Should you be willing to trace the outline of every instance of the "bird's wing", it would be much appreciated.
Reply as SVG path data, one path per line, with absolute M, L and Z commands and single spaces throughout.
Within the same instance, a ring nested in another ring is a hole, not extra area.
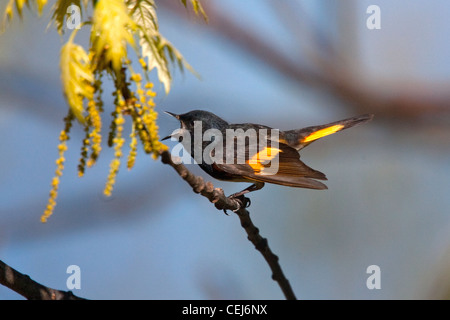
M 238 155 L 238 147 L 234 151 L 234 164 L 227 161 L 214 164 L 215 169 L 234 177 L 242 177 L 249 180 L 272 183 L 294 187 L 308 188 L 313 189 L 326 189 L 327 187 L 322 183 L 312 179 L 326 180 L 326 176 L 322 173 L 309 167 L 302 162 L 297 151 L 284 143 L 274 143 L 269 140 L 265 146 L 253 150 L 252 146 L 247 144 L 244 148 L 246 153 L 244 157 Z

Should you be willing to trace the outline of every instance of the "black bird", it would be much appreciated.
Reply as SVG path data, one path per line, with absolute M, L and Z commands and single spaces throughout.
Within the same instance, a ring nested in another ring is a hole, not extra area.
M 316 180 L 327 180 L 326 175 L 309 167 L 302 162 L 298 151 L 320 138 L 371 120 L 373 115 L 367 114 L 322 125 L 284 131 L 253 123 L 231 124 L 211 112 L 195 110 L 180 115 L 169 112 L 165 112 L 181 121 L 181 129 L 162 139 L 177 138 L 204 171 L 216 179 L 227 181 L 254 183 L 251 186 L 230 196 L 236 198 L 242 196 L 247 193 L 261 189 L 266 182 L 285 186 L 314 189 L 327 189 L 326 185 Z

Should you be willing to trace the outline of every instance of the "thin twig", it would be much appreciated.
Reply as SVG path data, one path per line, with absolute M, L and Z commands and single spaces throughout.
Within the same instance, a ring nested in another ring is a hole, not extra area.
M 30 300 L 86 300 L 75 295 L 70 291 L 63 291 L 47 287 L 33 280 L 27 275 L 23 274 L 9 266 L 0 260 L 0 283 L 21 295 Z
M 269 247 L 267 239 L 262 237 L 259 232 L 259 230 L 253 223 L 250 217 L 250 213 L 246 209 L 242 208 L 236 212 L 241 222 L 241 226 L 244 228 L 248 235 L 248 240 L 252 242 L 256 249 L 261 253 L 271 269 L 272 273 L 272 279 L 278 283 L 285 296 L 287 300 L 296 300 L 296 297 L 292 289 L 288 280 L 285 276 L 278 261 L 279 260 L 278 256 L 273 253 Z
M 165 164 L 172 166 L 175 170 L 192 188 L 195 193 L 199 193 L 203 196 L 207 198 L 210 202 L 214 203 L 217 209 L 222 210 L 230 210 L 234 211 L 239 209 L 241 205 L 240 201 L 237 199 L 233 199 L 226 197 L 222 189 L 218 188 L 214 188 L 213 184 L 210 182 L 205 182 L 202 177 L 193 174 L 181 163 L 175 163 L 172 158 L 171 154 L 167 151 L 163 151 L 161 154 L 161 161 Z
M 260 235 L 259 230 L 253 223 L 248 212 L 243 204 L 239 199 L 226 197 L 222 189 L 214 187 L 211 182 L 205 182 L 202 177 L 193 174 L 181 163 L 175 163 L 172 158 L 171 153 L 164 150 L 161 154 L 161 159 L 163 163 L 172 166 L 175 170 L 192 188 L 194 192 L 198 193 L 207 198 L 210 202 L 214 203 L 216 208 L 220 210 L 231 210 L 235 212 L 239 218 L 242 226 L 248 235 L 248 239 L 263 256 L 272 271 L 272 279 L 277 282 L 285 296 L 289 300 L 295 300 L 296 298 L 288 280 L 285 276 L 278 261 L 278 256 L 273 253 L 270 248 L 267 240 Z

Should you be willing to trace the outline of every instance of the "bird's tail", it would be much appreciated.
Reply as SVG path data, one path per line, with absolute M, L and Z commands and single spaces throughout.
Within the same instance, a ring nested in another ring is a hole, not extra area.
M 290 145 L 298 150 L 308 145 L 312 142 L 321 138 L 335 133 L 340 131 L 369 121 L 373 119 L 373 114 L 366 114 L 360 116 L 349 118 L 334 122 L 322 125 L 308 127 L 301 129 L 286 131 L 284 132 L 285 138 L 289 145 Z

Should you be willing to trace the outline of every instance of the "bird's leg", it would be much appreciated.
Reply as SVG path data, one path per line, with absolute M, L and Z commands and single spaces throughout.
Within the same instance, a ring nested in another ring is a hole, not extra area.
M 239 192 L 233 194 L 228 197 L 234 199 L 238 200 L 241 204 L 240 208 L 244 207 L 245 208 L 249 207 L 251 203 L 250 199 L 244 196 L 245 194 L 262 189 L 265 185 L 264 182 L 256 182 L 247 188 Z M 224 210 L 224 213 L 227 214 L 226 210 Z
M 228 197 L 233 198 L 237 198 L 242 196 L 247 193 L 259 190 L 263 188 L 265 184 L 264 182 L 256 182 L 247 188 L 239 192 L 233 194 Z

